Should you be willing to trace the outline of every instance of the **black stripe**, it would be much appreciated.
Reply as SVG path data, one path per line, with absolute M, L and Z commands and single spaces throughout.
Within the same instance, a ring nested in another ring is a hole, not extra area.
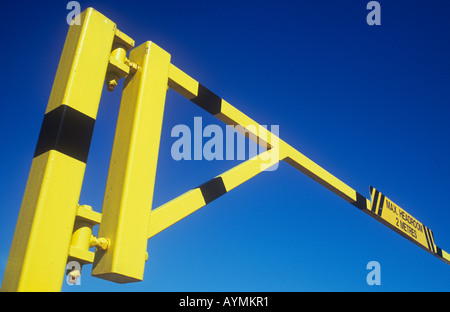
M 227 191 L 225 187 L 225 186 L 221 177 L 217 177 L 199 186 L 200 189 L 204 198 L 206 204 L 210 203 L 211 202 L 221 196 L 228 192 Z
M 436 252 L 438 256 L 443 257 L 442 254 L 442 249 L 437 246 L 436 247 L 437 251 Z
M 356 192 L 356 201 L 353 203 L 352 204 L 356 207 L 361 210 L 363 210 L 367 209 L 367 202 L 366 198 L 362 195 L 360 193 Z
M 208 112 L 214 115 L 220 113 L 221 109 L 221 105 L 222 99 L 214 93 L 202 85 L 200 83 L 198 89 L 198 95 L 194 98 L 190 100 Z
M 34 158 L 50 150 L 56 150 L 85 163 L 87 162 L 90 145 L 95 122 L 96 120 L 66 105 L 62 105 L 47 113 L 44 117 L 39 136 L 34 156 Z
M 381 216 L 382 214 L 383 206 L 385 197 L 382 193 L 381 195 L 380 202 L 378 213 L 378 216 Z
M 429 234 L 430 240 L 431 249 L 434 253 L 435 252 L 434 247 L 434 240 L 432 231 L 428 228 L 427 229 Z
M 371 211 L 375 213 L 376 211 L 376 207 L 379 194 L 379 192 L 377 189 L 375 192 L 375 196 L 374 196 L 372 204 Z
M 425 233 L 428 246 L 429 250 L 432 251 L 431 245 L 429 240 L 428 231 L 427 233 L 427 228 L 426 226 L 422 226 L 424 227 L 424 231 Z

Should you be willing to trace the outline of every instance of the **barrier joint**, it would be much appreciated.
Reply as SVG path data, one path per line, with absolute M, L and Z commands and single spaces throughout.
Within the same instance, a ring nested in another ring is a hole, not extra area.
M 101 214 L 92 210 L 92 207 L 87 205 L 79 205 L 77 209 L 77 213 L 72 236 L 69 253 L 68 261 L 74 260 L 79 262 L 81 265 L 93 263 L 94 256 L 95 256 L 94 252 L 89 251 L 90 248 L 95 247 L 103 251 L 107 249 L 110 245 L 110 240 L 102 237 L 98 238 L 92 234 L 93 228 L 96 225 L 100 224 L 101 220 Z
M 112 92 L 118 84 L 118 81 L 129 74 L 137 71 L 138 67 L 136 63 L 130 61 L 126 56 L 127 52 L 133 48 L 135 43 L 133 39 L 129 37 L 118 29 L 116 29 L 115 35 L 110 56 L 106 75 L 105 79 L 105 83 L 108 91 Z

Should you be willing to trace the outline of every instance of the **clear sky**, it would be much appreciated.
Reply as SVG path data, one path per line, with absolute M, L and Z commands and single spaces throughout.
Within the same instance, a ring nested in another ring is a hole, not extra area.
M 129 1 L 79 1 L 82 10 L 92 6 L 112 20 L 139 45 L 150 39 L 172 55 L 172 63 L 261 124 L 279 126 L 280 137 L 369 199 L 369 184 L 374 186 L 432 230 L 437 245 L 450 253 L 450 209 L 447 198 L 450 187 L 450 26 L 448 1 L 381 1 L 381 26 L 369 26 L 366 22 L 368 1 L 267 1 L 203 0 Z M 450 291 L 450 266 L 439 260 L 357 209 L 283 161 L 275 171 L 264 172 L 161 233 L 148 240 L 148 258 L 143 282 L 121 285 L 91 277 L 91 265 L 83 267 L 80 287 L 63 284 L 64 291 Z M 1 159 L 0 276 L 2 280 L 17 218 L 41 124 L 67 31 L 66 1 L 3 2 L 0 17 L 2 29 L 2 72 Z M 204 125 L 222 123 L 174 92 L 168 91 L 153 206 L 158 206 L 236 165 L 240 161 L 175 161 L 170 154 L 172 144 L 171 129 L 178 124 L 193 125 L 194 117 L 202 117 Z M 123 81 L 112 94 L 104 88 L 88 161 L 80 204 L 89 204 L 100 213 L 120 98 Z M 381 286 L 368 286 L 366 264 L 375 260 L 381 265 Z

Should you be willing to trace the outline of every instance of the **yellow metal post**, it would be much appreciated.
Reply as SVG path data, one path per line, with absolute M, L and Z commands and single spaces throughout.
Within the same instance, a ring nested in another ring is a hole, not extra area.
M 99 236 L 110 239 L 110 247 L 104 252 L 96 252 L 92 275 L 98 277 L 120 283 L 142 281 L 146 257 L 148 225 L 152 202 L 165 100 L 168 84 L 168 77 L 170 61 L 170 55 L 154 43 L 147 42 L 130 51 L 130 61 L 138 65 L 136 72 L 127 76 L 124 86 L 119 114 L 102 210 L 102 221 L 99 227 Z
M 61 291 L 69 248 L 92 134 L 116 28 L 114 23 L 90 7 L 80 15 L 80 25 L 70 26 L 52 89 L 31 167 L 11 247 L 2 285 L 1 291 Z

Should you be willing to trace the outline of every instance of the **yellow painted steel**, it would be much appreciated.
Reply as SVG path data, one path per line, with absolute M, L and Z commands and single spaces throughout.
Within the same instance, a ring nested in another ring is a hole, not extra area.
M 2 291 L 57 291 L 61 289 L 68 252 L 84 170 L 86 164 L 53 150 L 33 159 L 28 181 L 25 191 L 2 285 Z
M 79 160 L 55 150 L 50 150 L 34 158 L 31 167 L 2 284 L 1 291 L 60 291 L 62 284 L 81 187 L 86 164 Z M 96 117 L 104 79 L 116 27 L 114 23 L 95 10 L 90 8 L 81 14 L 81 25 L 70 26 L 47 107 L 46 114 L 55 110 L 63 104 L 94 119 Z
M 70 26 L 56 75 L 46 111 L 46 113 L 56 108 L 62 104 L 77 103 L 76 108 L 79 111 L 95 119 L 97 114 L 99 101 L 113 41 L 115 33 L 117 29 L 116 24 L 92 8 L 90 8 L 81 13 L 81 25 L 74 25 Z
M 148 239 L 177 222 L 202 207 L 206 205 L 200 189 L 196 188 L 183 194 L 161 206 L 152 210 L 148 230 Z
M 258 131 L 263 127 L 261 125 L 226 101 L 222 99 L 221 106 L 221 111 L 216 116 L 219 120 L 223 121 L 226 125 L 241 126 L 239 127 L 235 127 L 236 130 L 250 139 L 263 146 L 264 147 L 271 148 L 272 144 L 271 140 L 275 138 L 277 146 L 283 142 L 274 134 L 269 131 L 268 139 L 260 134 L 265 134 L 265 132 Z
M 169 79 L 168 83 L 170 88 L 171 88 L 189 100 L 197 96 L 198 86 L 198 82 L 172 64 L 171 63 L 169 70 Z
M 118 84 L 118 80 L 127 75 L 136 68 L 130 66 L 130 62 L 126 57 L 127 51 L 133 48 L 135 43 L 133 39 L 129 37 L 121 31 L 117 30 L 115 35 L 115 39 L 113 45 L 110 57 L 105 83 L 107 86 L 108 91 L 113 91 Z
M 442 256 L 444 260 L 446 263 L 450 264 L 450 254 L 443 250 L 442 251 Z
M 130 60 L 138 65 L 139 69 L 132 75 L 128 75 L 125 81 L 106 187 L 102 212 L 102 222 L 99 227 L 99 236 L 111 239 L 111 244 L 106 252 L 97 252 L 95 257 L 92 275 L 98 277 L 120 283 L 139 281 L 143 279 L 144 268 L 146 255 L 147 235 L 156 171 L 165 100 L 167 90 L 170 59 L 170 55 L 154 43 L 147 42 L 130 51 Z
M 85 205 L 78 206 L 72 237 L 69 250 L 69 262 L 73 260 L 78 261 L 81 265 L 88 264 L 92 263 L 94 259 L 94 252 L 89 251 L 89 248 L 96 246 L 91 242 L 99 240 L 92 235 L 93 227 L 101 223 L 101 214 L 96 212 L 92 210 L 92 207 Z
M 357 192 L 342 181 L 327 171 L 307 157 L 283 141 L 280 144 L 280 149 L 284 150 L 287 155 L 288 155 L 285 161 L 314 180 L 330 190 L 336 194 L 350 203 L 356 202 L 357 198 Z
M 149 40 L 133 50 L 134 40 L 118 30 L 115 23 L 90 7 L 81 14 L 81 25 L 72 25 L 69 29 L 51 93 L 25 191 L 2 285 L 1 291 L 60 291 L 67 260 L 76 260 L 83 264 L 93 263 L 92 276 L 120 283 L 142 281 L 147 257 L 147 239 L 153 236 L 272 166 L 283 160 L 361 210 L 450 265 L 450 255 L 435 244 L 433 232 L 377 190 L 371 189 L 371 199 L 366 198 L 342 181 L 272 133 L 226 101 L 216 95 L 171 63 L 171 55 Z M 268 150 L 151 211 L 166 93 L 168 86 Z M 118 80 L 125 76 L 125 80 L 102 210 L 102 215 L 78 204 L 90 142 L 104 81 L 109 91 L 114 90 Z M 99 238 L 92 236 L 92 226 L 99 224 Z M 97 247 L 95 254 L 88 249 Z

